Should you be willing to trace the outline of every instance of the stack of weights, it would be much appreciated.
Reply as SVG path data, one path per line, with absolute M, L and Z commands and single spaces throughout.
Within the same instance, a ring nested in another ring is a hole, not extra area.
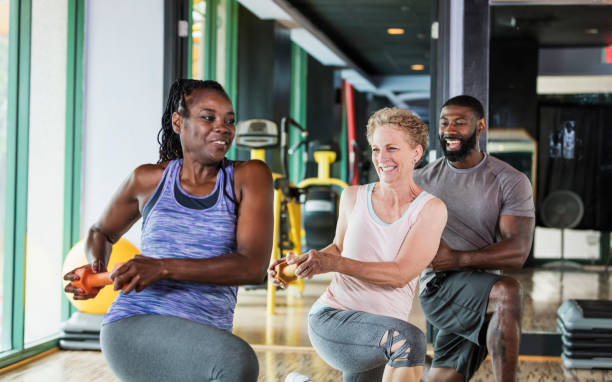
M 88 300 L 74 300 L 71 293 L 67 293 L 66 296 L 77 311 L 72 315 L 70 319 L 62 323 L 61 329 L 62 331 L 59 344 L 62 349 L 77 350 L 100 350 L 99 334 L 103 317 L 120 291 L 114 290 L 110 280 L 110 276 L 108 272 L 91 275 L 91 271 L 85 271 L 81 269 L 78 273 L 80 282 L 72 282 L 73 286 L 88 291 L 92 288 L 103 287 L 96 297 Z M 107 269 L 112 270 L 118 265 L 129 260 L 135 255 L 139 253 L 138 249 L 126 239 L 122 238 L 113 245 Z M 88 263 L 85 254 L 85 240 L 81 240 L 71 249 L 65 258 L 62 275 Z M 69 282 L 64 281 L 64 286 Z
M 79 312 L 75 312 L 68 321 L 62 323 L 60 340 L 59 342 L 60 348 L 70 350 L 100 350 L 100 339 L 99 341 L 102 320 L 104 316 L 103 314 L 91 314 Z
M 598 300 L 567 300 L 558 308 L 558 331 L 562 336 L 562 357 L 565 367 L 570 368 L 593 369 L 612 369 L 612 301 Z
M 79 312 L 75 312 L 68 321 L 64 322 L 62 326 L 62 335 L 60 341 L 60 347 L 63 349 L 75 350 L 79 349 L 88 350 L 100 350 L 100 344 L 99 337 L 103 314 L 95 314 Z M 95 293 L 96 288 L 111 284 L 110 272 L 94 273 L 88 268 L 81 268 L 74 272 L 79 277 L 79 281 L 72 281 L 71 285 L 81 289 L 87 294 Z

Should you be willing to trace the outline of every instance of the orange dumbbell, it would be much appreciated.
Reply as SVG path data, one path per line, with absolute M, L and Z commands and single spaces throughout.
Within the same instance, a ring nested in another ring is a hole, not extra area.
M 295 276 L 295 271 L 297 267 L 297 264 L 288 264 L 284 261 L 279 263 L 275 266 L 275 270 L 276 274 L 275 278 L 286 284 L 288 284 L 298 279 L 296 275 Z
M 79 280 L 71 281 L 70 285 L 76 288 L 83 290 L 85 295 L 89 295 L 93 293 L 97 289 L 113 283 L 110 277 L 111 272 L 94 273 L 90 267 L 80 268 L 74 271 L 75 275 L 79 277 Z M 114 269 L 117 269 L 122 263 L 115 265 Z

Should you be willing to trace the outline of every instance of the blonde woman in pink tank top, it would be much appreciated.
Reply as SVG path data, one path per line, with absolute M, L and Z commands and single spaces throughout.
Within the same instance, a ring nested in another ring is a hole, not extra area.
M 407 321 L 415 291 L 418 276 L 433 259 L 437 251 L 447 216 L 446 207 L 441 200 L 423 191 L 413 180 L 414 167 L 419 163 L 427 146 L 428 127 L 410 111 L 396 108 L 385 108 L 374 113 L 368 121 L 367 136 L 372 149 L 372 161 L 379 177 L 379 182 L 368 185 L 350 187 L 343 191 L 340 202 L 340 211 L 334 241 L 320 251 L 312 250 L 300 256 L 289 255 L 285 261 L 297 264 L 296 274 L 301 278 L 310 278 L 319 273 L 335 272 L 332 283 L 314 305 L 309 315 L 309 337 L 315 349 L 327 363 L 343 372 L 344 381 L 419 381 L 425 358 L 426 345 L 422 331 Z M 269 276 L 274 277 L 275 262 L 269 267 Z

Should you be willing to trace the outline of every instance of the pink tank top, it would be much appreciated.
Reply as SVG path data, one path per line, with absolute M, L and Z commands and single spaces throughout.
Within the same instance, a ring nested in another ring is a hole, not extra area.
M 371 196 L 374 184 L 369 184 L 358 187 L 355 205 L 349 219 L 348 226 L 344 238 L 342 256 L 365 262 L 382 262 L 393 261 L 398 255 L 400 247 L 411 228 L 416 221 L 423 207 L 433 196 L 424 191 L 419 194 L 406 211 L 401 218 L 390 224 L 384 222 L 377 217 L 372 207 Z M 388 287 L 375 285 L 341 273 L 335 273 L 332 281 L 319 300 L 323 304 L 339 310 L 356 310 L 381 315 L 389 316 L 407 321 L 415 293 L 418 276 L 405 286 L 401 288 Z

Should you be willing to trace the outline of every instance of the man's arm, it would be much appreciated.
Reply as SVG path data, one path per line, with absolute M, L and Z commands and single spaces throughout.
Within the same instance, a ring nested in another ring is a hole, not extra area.
M 457 268 L 500 269 L 520 269 L 523 265 L 528 256 L 532 242 L 535 223 L 535 219 L 531 217 L 507 216 L 501 216 L 499 222 L 500 231 L 502 236 L 502 240 L 489 246 L 478 250 L 468 251 L 457 251 L 450 248 L 442 239 L 436 256 L 431 264 L 432 269 L 438 271 Z

